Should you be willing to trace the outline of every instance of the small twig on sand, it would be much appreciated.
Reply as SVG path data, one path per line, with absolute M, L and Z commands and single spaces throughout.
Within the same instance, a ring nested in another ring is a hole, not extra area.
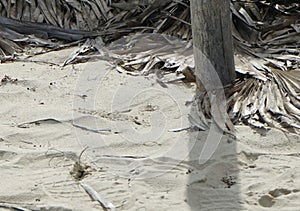
M 30 209 L 24 208 L 17 205 L 12 205 L 5 203 L 0 203 L 0 209 L 2 208 L 7 209 L 21 211 L 31 211 Z
M 76 180 L 80 180 L 84 178 L 85 176 L 89 174 L 88 169 L 91 167 L 87 165 L 81 163 L 81 157 L 84 152 L 88 147 L 87 147 L 83 149 L 78 158 L 78 162 L 77 160 L 73 166 L 73 168 L 70 172 L 70 173 Z
M 26 62 L 30 63 L 28 62 L 35 63 L 42 63 L 52 65 L 59 66 L 61 65 L 48 61 L 40 60 L 24 59 L 16 58 L 12 56 L 6 56 L 4 57 L 0 56 L 0 63 L 13 62 Z
M 114 205 L 110 202 L 105 201 L 93 188 L 86 184 L 81 182 L 80 184 L 83 189 L 87 192 L 92 199 L 98 201 L 104 209 L 108 210 L 108 209 L 112 211 L 116 211 L 116 209 Z
M 168 132 L 180 132 L 191 129 L 191 126 L 187 127 L 172 129 L 168 130 Z
M 61 66 L 58 64 L 53 62 L 42 60 L 25 59 L 21 59 L 17 58 L 13 61 L 19 62 L 34 63 L 38 63 L 51 65 L 56 66 Z
M 97 129 L 89 128 L 84 126 L 78 125 L 74 123 L 72 125 L 75 127 L 80 128 L 80 129 L 96 133 L 103 132 L 112 132 L 112 129 L 108 128 L 95 128 Z

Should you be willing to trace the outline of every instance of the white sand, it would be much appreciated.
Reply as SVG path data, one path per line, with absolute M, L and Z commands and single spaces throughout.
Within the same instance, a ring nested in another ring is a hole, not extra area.
M 211 159 L 203 165 L 199 164 L 198 159 L 209 131 L 198 133 L 185 131 L 174 133 L 167 130 L 185 127 L 189 125 L 187 117 L 192 107 L 185 105 L 186 101 L 191 101 L 195 91 L 195 85 L 172 84 L 167 88 L 161 87 L 155 80 L 155 76 L 143 77 L 135 77 L 118 73 L 108 62 L 98 61 L 85 64 L 71 65 L 62 69 L 54 66 L 30 63 L 12 63 L 0 64 L 0 79 L 7 75 L 18 80 L 17 84 L 9 83 L 0 85 L 0 179 L 0 210 L 6 210 L 9 206 L 26 208 L 30 210 L 103 210 L 98 202 L 92 200 L 70 173 L 81 151 L 87 146 L 88 148 L 81 157 L 81 163 L 91 167 L 86 170 L 88 174 L 80 182 L 87 184 L 99 193 L 99 195 L 116 206 L 120 210 L 299 210 L 300 204 L 300 138 L 294 135 L 288 135 L 273 129 L 263 136 L 245 126 L 237 126 L 237 140 L 224 136 Z M 35 59 L 49 60 L 59 63 L 71 53 L 71 49 L 35 57 Z M 99 132 L 100 129 L 111 129 L 112 131 Z

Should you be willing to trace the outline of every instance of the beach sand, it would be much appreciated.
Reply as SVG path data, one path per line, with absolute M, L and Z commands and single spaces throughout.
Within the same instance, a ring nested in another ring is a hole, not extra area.
M 236 139 L 223 134 L 212 146 L 212 155 L 208 161 L 203 164 L 199 163 L 202 149 L 211 146 L 206 142 L 212 129 L 202 132 L 185 130 L 174 133 L 169 130 L 189 127 L 188 116 L 194 108 L 188 102 L 192 100 L 195 92 L 195 84 L 168 84 L 167 88 L 160 86 L 154 75 L 144 76 L 133 76 L 118 72 L 114 66 L 105 61 L 92 61 L 86 63 L 70 65 L 64 68 L 47 64 L 17 62 L 0 64 L 0 79 L 10 76 L 0 84 L 0 210 L 72 210 L 105 210 L 99 202 L 92 199 L 81 185 L 87 185 L 95 190 L 105 201 L 114 205 L 117 210 L 161 210 L 214 210 L 300 210 L 300 136 L 284 133 L 278 130 L 256 131 L 246 126 L 240 125 L 236 126 Z M 34 57 L 33 59 L 62 63 L 74 49 L 71 48 Z M 76 163 L 82 168 L 73 168 Z

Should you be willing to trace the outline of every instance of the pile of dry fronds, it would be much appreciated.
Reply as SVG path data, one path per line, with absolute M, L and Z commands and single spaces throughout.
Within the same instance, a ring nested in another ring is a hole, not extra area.
M 74 0 L 22 0 L 16 1 L 0 0 L 0 30 L 0 54 L 12 53 L 22 49 L 24 43 L 27 44 L 55 49 L 67 46 L 58 41 L 71 42 L 88 39 L 81 48 L 70 57 L 64 64 L 98 56 L 118 59 L 118 70 L 135 74 L 155 72 L 161 85 L 165 86 L 174 79 L 167 79 L 169 72 L 183 72 L 186 77 L 191 75 L 189 70 L 193 68 L 193 60 L 191 38 L 190 11 L 188 0 L 88 0 L 84 1 Z M 241 121 L 256 127 L 275 127 L 299 133 L 300 129 L 300 70 L 300 3 L 296 0 L 264 0 L 260 1 L 232 0 L 231 7 L 233 18 L 233 33 L 236 50 L 236 67 L 239 76 L 233 88 L 226 90 L 228 98 L 228 111 L 232 120 L 237 123 Z M 200 103 L 203 110 L 209 116 L 210 107 L 205 96 Z M 21 21 L 13 21 L 4 17 L 16 19 Z

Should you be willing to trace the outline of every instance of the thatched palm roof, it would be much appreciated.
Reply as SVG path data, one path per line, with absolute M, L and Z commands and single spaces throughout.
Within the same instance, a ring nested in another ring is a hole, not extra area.
M 160 69 L 164 72 L 155 71 L 158 76 L 158 81 L 164 86 L 166 85 L 163 76 L 170 72 L 183 73 L 187 76 L 193 68 L 193 60 L 191 40 L 190 8 L 188 0 L 111 0 L 88 0 L 84 1 L 74 0 L 55 0 L 51 1 L 43 0 L 24 0 L 14 1 L 0 0 L 0 55 L 5 56 L 21 52 L 27 44 L 44 47 L 49 50 L 64 47 L 63 43 L 68 43 L 76 41 L 85 41 L 83 47 L 73 54 L 63 65 L 98 55 L 122 60 L 117 65 L 132 74 L 149 74 L 154 69 Z M 233 88 L 226 90 L 228 101 L 228 111 L 231 118 L 234 122 L 243 122 L 256 127 L 275 127 L 298 133 L 300 132 L 300 47 L 300 2 L 292 0 L 265 0 L 261 1 L 231 0 L 231 9 L 233 16 L 233 33 L 236 52 L 236 70 L 239 76 Z M 210 107 L 204 97 L 199 101 L 205 114 L 209 116 Z M 143 33 L 142 37 L 135 33 Z M 148 47 L 145 52 L 145 42 Z M 131 36 L 124 39 L 125 35 Z

